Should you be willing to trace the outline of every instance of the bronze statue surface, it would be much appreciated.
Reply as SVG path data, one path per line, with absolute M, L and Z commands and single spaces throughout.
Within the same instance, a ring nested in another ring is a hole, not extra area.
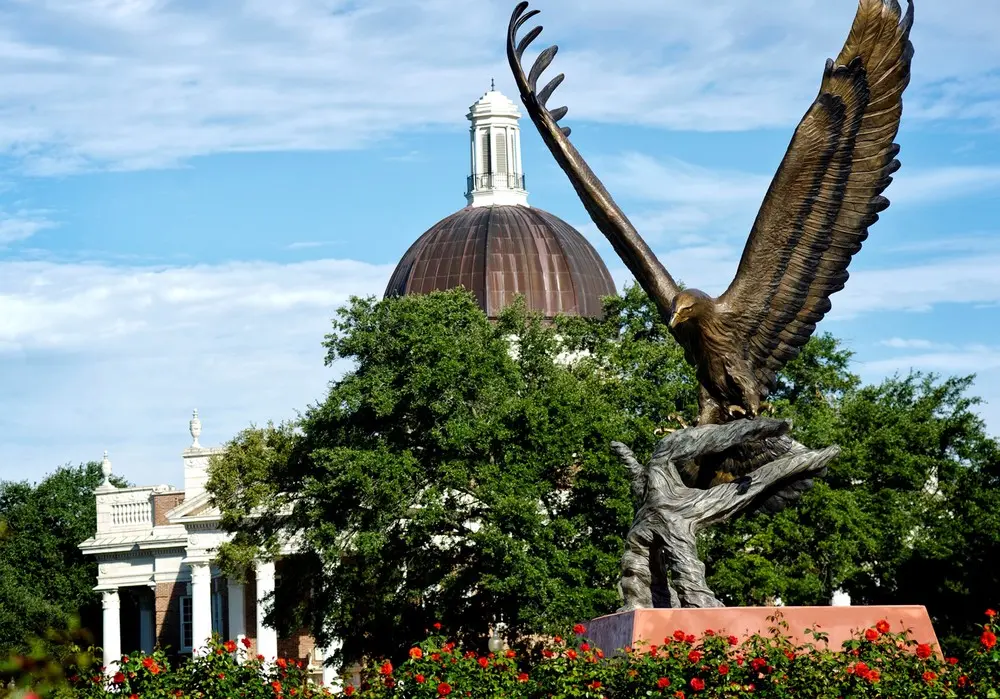
M 695 289 L 681 289 L 662 265 L 569 140 L 570 128 L 558 126 L 568 108 L 549 109 L 545 103 L 564 78 L 561 73 L 539 90 L 536 81 L 556 56 L 556 45 L 542 50 L 527 74 L 520 63 L 525 49 L 542 31 L 539 25 L 517 40 L 518 29 L 537 12 L 521 1 L 513 12 L 508 28 L 507 55 L 526 110 L 595 222 L 659 310 L 696 371 L 700 387 L 698 424 L 723 424 L 740 417 L 756 418 L 775 385 L 776 373 L 800 351 L 831 306 L 830 296 L 845 286 L 848 266 L 889 201 L 881 195 L 900 166 L 895 142 L 914 49 L 909 40 L 913 17 L 912 0 L 904 14 L 897 0 L 860 0 L 851 31 L 837 59 L 827 61 L 818 95 L 799 124 L 757 215 L 733 281 L 717 299 Z M 734 479 L 788 450 L 763 440 L 721 461 L 705 462 L 686 478 L 703 488 Z

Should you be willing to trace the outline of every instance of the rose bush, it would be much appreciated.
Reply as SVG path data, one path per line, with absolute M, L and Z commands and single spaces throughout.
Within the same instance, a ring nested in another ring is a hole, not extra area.
M 997 613 L 988 609 L 986 621 L 979 629 L 977 649 L 961 662 L 915 640 L 885 620 L 860 631 L 837 652 L 826 647 L 824 634 L 812 632 L 813 641 L 796 646 L 788 639 L 786 623 L 777 618 L 771 635 L 742 639 L 708 630 L 678 629 L 663 639 L 622 649 L 609 657 L 585 638 L 586 629 L 578 624 L 566 638 L 558 637 L 529 651 L 508 650 L 484 654 L 462 648 L 438 632 L 410 649 L 402 663 L 385 660 L 368 663 L 358 687 L 348 686 L 334 694 L 355 699 L 642 699 L 650 697 L 670 699 L 801 698 L 929 698 L 968 697 L 1000 699 L 1000 652 L 994 622 Z M 44 682 L 31 673 L 44 665 L 15 658 L 0 669 L 0 680 L 20 686 L 20 696 L 96 699 L 137 699 L 216 698 L 277 699 L 330 696 L 335 693 L 310 683 L 300 663 L 284 659 L 266 665 L 260 657 L 240 657 L 243 650 L 231 641 L 212 644 L 206 653 L 172 667 L 163 653 L 124 656 L 109 679 L 86 653 L 69 653 L 63 665 L 64 682 L 53 683 L 50 663 Z

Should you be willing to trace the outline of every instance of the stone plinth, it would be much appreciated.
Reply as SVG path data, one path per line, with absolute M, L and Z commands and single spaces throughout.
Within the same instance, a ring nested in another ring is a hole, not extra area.
M 846 607 L 748 607 L 657 609 L 641 609 L 609 615 L 595 619 L 586 625 L 586 636 L 590 642 L 608 653 L 641 642 L 661 644 L 678 629 L 701 638 L 705 630 L 711 629 L 718 635 L 733 635 L 742 640 L 757 633 L 768 637 L 775 622 L 769 618 L 779 614 L 789 627 L 780 634 L 790 637 L 794 644 L 817 643 L 805 629 L 813 628 L 828 635 L 830 648 L 837 651 L 854 633 L 873 627 L 881 619 L 888 620 L 893 634 L 908 629 L 910 638 L 938 649 L 938 641 L 925 606 L 850 606 Z

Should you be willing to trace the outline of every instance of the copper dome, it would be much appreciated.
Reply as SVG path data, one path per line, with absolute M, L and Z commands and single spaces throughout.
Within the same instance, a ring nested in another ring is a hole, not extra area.
M 486 314 L 492 319 L 519 294 L 524 295 L 528 308 L 550 319 L 559 314 L 599 317 L 602 311 L 601 298 L 616 293 L 614 282 L 597 252 L 581 234 L 561 219 L 540 209 L 516 205 L 496 205 L 464 208 L 435 224 L 408 249 L 393 273 L 386 289 L 385 297 L 426 293 L 463 286 L 474 293 Z

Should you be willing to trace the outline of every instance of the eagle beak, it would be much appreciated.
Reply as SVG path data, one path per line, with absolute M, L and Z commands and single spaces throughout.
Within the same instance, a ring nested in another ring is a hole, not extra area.
M 669 323 L 669 327 L 672 329 L 676 327 L 681 321 L 682 323 L 683 318 L 680 313 L 674 313 L 671 317 Z

